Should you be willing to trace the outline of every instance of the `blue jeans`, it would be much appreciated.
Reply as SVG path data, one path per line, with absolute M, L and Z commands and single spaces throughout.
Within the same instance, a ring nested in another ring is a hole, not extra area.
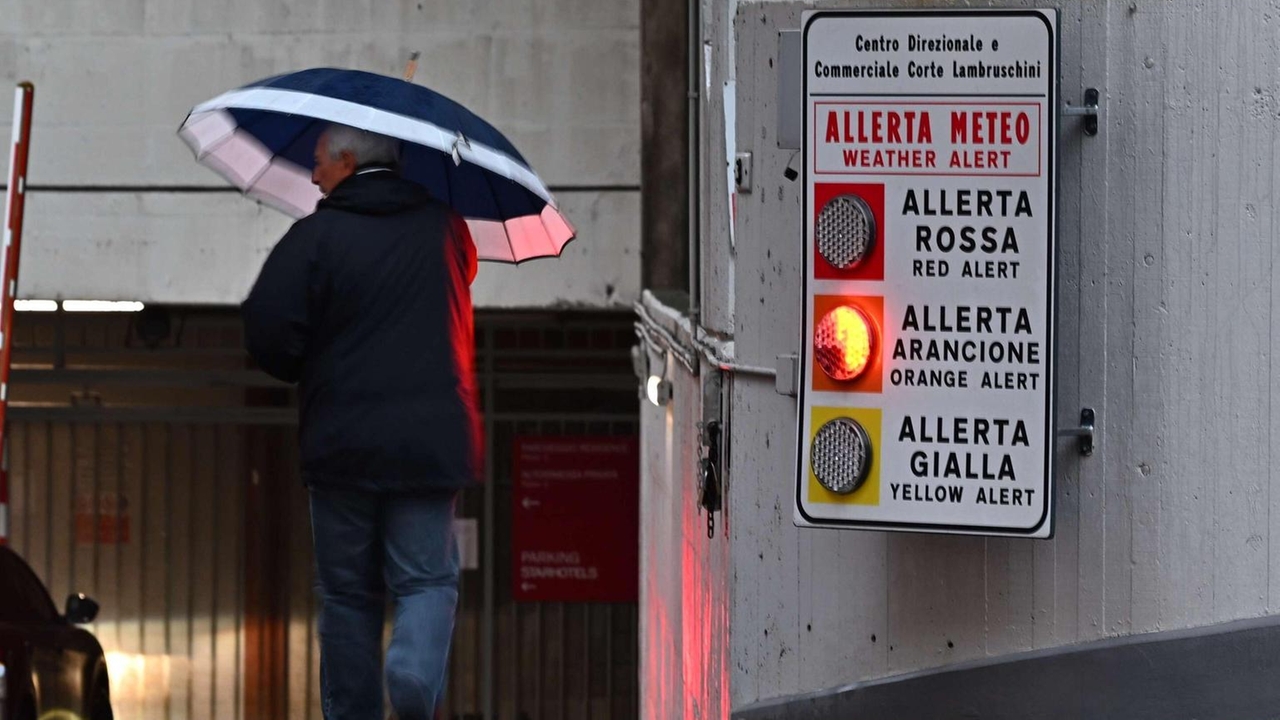
M 453 530 L 455 492 L 430 495 L 401 495 L 311 489 L 310 494 L 313 540 L 321 605 L 319 624 L 322 705 L 325 720 L 383 720 L 382 636 L 387 593 L 394 602 L 394 626 L 385 669 L 387 695 L 400 720 L 430 720 L 443 692 L 457 601 L 458 559 Z

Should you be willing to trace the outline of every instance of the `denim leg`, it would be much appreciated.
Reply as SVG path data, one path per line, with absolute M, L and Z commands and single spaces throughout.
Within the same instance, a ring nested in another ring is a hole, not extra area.
M 310 492 L 313 541 L 317 570 L 317 588 L 321 604 L 318 626 L 321 655 L 321 687 L 323 712 L 325 720 L 384 720 L 381 645 L 385 605 L 381 574 L 382 550 L 380 539 L 380 497 L 373 493 L 314 490 Z
M 395 603 L 394 629 L 387 657 L 386 675 L 389 698 L 400 720 L 431 720 L 443 692 L 457 601 L 458 559 L 453 527 L 455 493 L 443 494 L 387 497 L 385 508 L 385 570 L 387 587 Z

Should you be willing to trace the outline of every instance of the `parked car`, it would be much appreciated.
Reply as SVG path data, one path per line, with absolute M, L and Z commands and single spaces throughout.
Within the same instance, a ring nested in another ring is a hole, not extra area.
M 59 615 L 46 589 L 24 560 L 9 548 L 0 546 L 0 720 L 39 720 L 43 718 L 84 718 L 88 720 L 113 720 L 107 666 L 102 648 L 92 633 L 76 626 L 92 622 L 100 607 L 91 599 L 79 594 L 68 596 L 65 613 Z

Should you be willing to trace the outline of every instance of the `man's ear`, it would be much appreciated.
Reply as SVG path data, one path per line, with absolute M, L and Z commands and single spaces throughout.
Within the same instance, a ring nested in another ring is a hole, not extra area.
M 353 153 L 347 149 L 340 152 L 339 157 L 343 165 L 350 171 L 354 171 L 357 166 L 357 162 Z

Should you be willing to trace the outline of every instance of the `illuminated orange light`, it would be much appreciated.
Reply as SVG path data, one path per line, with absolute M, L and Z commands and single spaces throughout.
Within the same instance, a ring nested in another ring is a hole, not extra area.
M 843 304 L 828 312 L 821 320 L 815 329 L 815 354 L 817 362 L 826 374 L 835 380 L 844 381 L 855 379 L 865 371 L 870 362 L 875 342 L 874 332 L 869 320 L 861 310 Z

